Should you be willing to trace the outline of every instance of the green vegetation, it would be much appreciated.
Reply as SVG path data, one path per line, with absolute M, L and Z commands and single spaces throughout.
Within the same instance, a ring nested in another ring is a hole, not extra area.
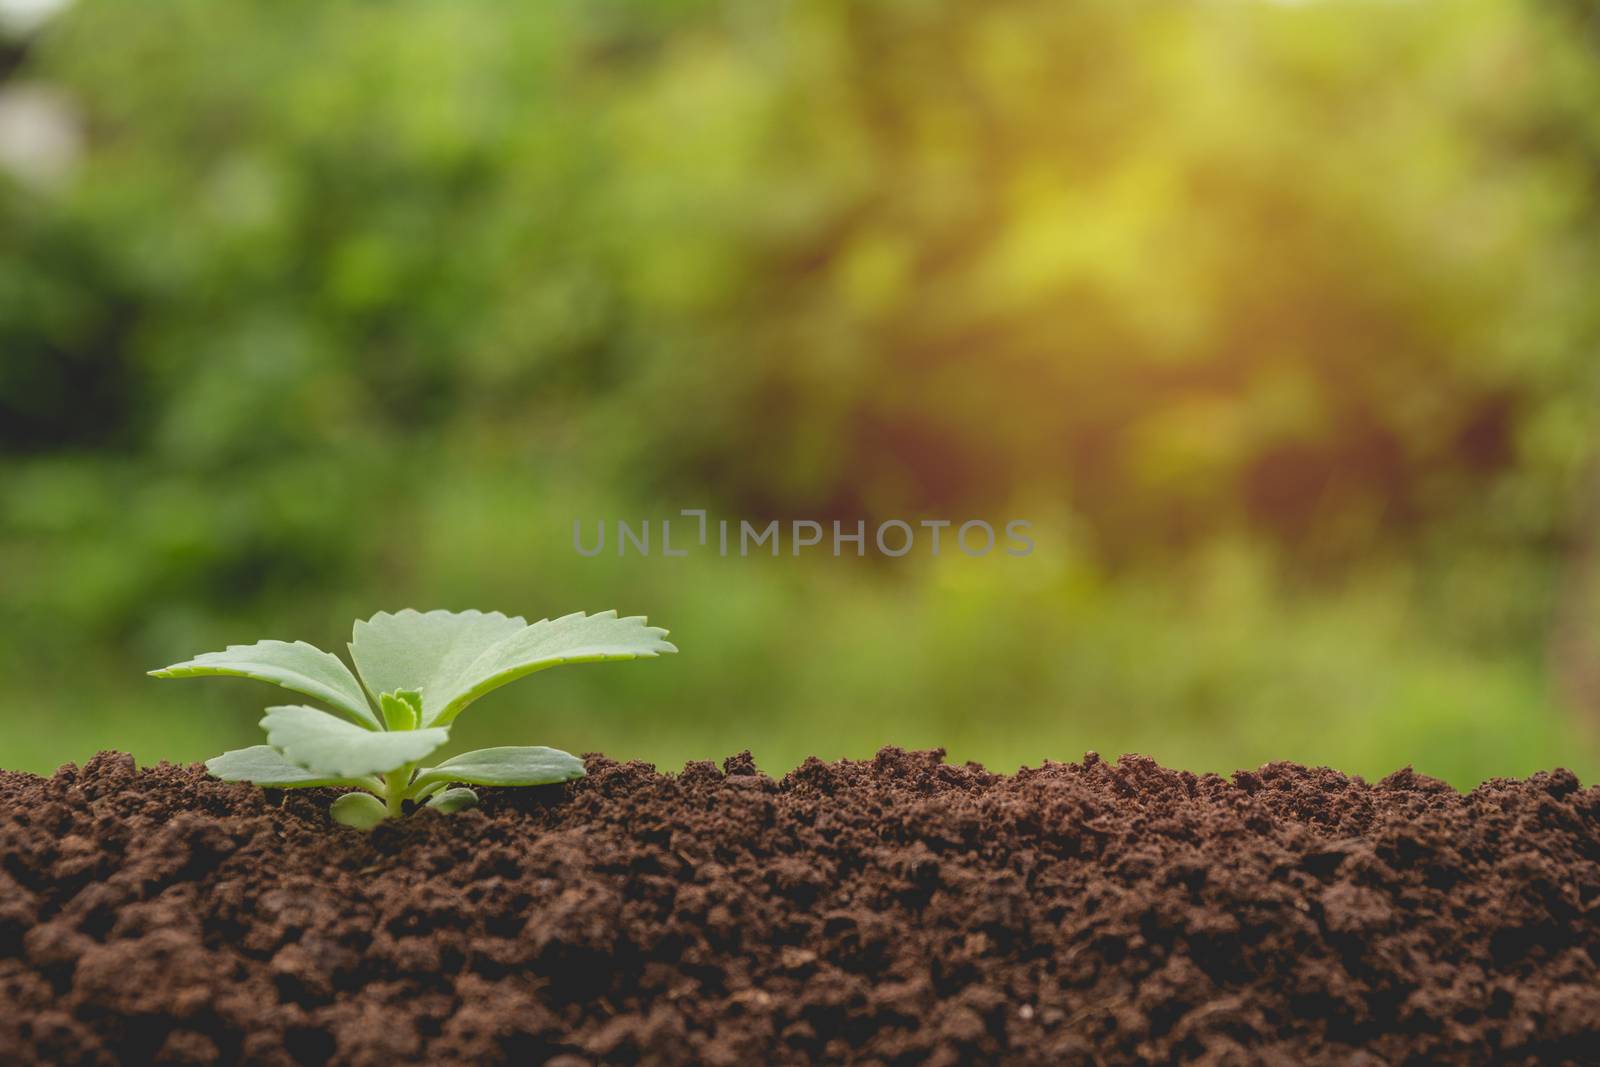
M 0 53 L 0 108 L 24 89 L 55 101 L 79 149 L 51 180 L 13 175 L 0 148 L 0 704 L 1 765 L 43 772 L 106 747 L 187 761 L 252 742 L 249 698 L 224 685 L 196 694 L 207 715 L 177 709 L 162 686 L 126 687 L 131 670 L 254 637 L 263 619 L 332 648 L 334 626 L 376 604 L 649 604 L 717 653 L 665 662 L 643 679 L 558 671 L 545 682 L 537 737 L 511 695 L 491 694 L 451 734 L 467 746 L 527 740 L 675 766 L 747 747 L 773 772 L 811 755 L 866 757 L 880 744 L 937 745 L 997 768 L 1135 749 L 1184 768 L 1225 771 L 1287 757 L 1377 776 L 1407 763 L 1461 785 L 1558 764 L 1600 775 L 1600 300 L 1600 40 L 1579 0 L 1317 0 L 710 3 L 440 0 L 294 5 L 257 0 L 80 0 Z M 659 521 L 699 507 L 735 520 L 1030 519 L 1038 550 L 1022 559 L 578 558 L 571 522 Z
M 643 617 L 618 618 L 615 610 L 591 616 L 577 613 L 529 625 L 524 618 L 475 611 L 419 613 L 409 609 L 356 622 L 349 647 L 356 674 L 337 657 L 304 642 L 263 641 L 206 654 L 148 673 L 159 678 L 238 676 L 270 682 L 325 702 L 333 712 L 303 705 L 269 707 L 261 722 L 269 744 L 227 752 L 205 763 L 217 778 L 276 788 L 347 786 L 368 791 L 341 796 L 330 809 L 335 820 L 363 830 L 402 814 L 405 801 L 424 802 L 449 814 L 476 803 L 476 793 L 452 783 L 504 786 L 530 786 L 570 781 L 584 776 L 582 761 L 566 752 L 541 746 L 488 748 L 464 753 L 428 767 L 419 764 L 448 742 L 451 722 L 474 700 L 528 674 L 562 664 L 650 658 L 677 651 L 661 628 L 649 627 Z

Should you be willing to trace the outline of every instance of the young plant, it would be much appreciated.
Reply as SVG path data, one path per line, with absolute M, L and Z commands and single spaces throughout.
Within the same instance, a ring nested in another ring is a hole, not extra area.
M 676 652 L 662 628 L 648 626 L 644 617 L 619 618 L 614 610 L 594 615 L 579 613 L 534 623 L 497 613 L 406 610 L 355 622 L 349 649 L 357 673 L 353 674 L 338 657 L 304 642 L 269 641 L 233 646 L 150 672 L 153 677 L 239 676 L 267 681 L 322 701 L 332 712 L 307 705 L 269 706 L 261 722 L 269 743 L 225 753 L 206 762 L 207 771 L 225 781 L 246 781 L 274 789 L 348 785 L 362 791 L 341 795 L 329 809 L 335 821 L 364 830 L 402 814 L 405 801 L 421 802 L 447 813 L 469 807 L 479 799 L 469 785 L 528 786 L 570 781 L 584 776 L 583 762 L 566 752 L 539 746 L 486 748 L 422 766 L 423 760 L 447 743 L 450 723 L 474 700 L 525 675 L 560 664 L 632 659 Z

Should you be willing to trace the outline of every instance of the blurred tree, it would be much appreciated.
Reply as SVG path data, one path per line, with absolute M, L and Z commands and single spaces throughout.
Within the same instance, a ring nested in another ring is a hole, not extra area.
M 990 507 L 1042 487 L 1066 496 L 1115 555 L 1158 553 L 1232 529 L 1266 533 L 1301 560 L 1350 559 L 1457 521 L 1548 537 L 1561 517 L 1560 490 L 1586 437 L 1595 318 L 1576 278 L 1594 271 L 1590 198 L 1579 151 L 1543 132 L 1596 100 L 1593 65 L 1566 48 L 1559 28 L 1512 4 L 1422 4 L 1399 9 L 1362 5 L 1183 5 L 1069 4 L 810 6 L 795 26 L 757 212 L 742 237 L 755 265 L 714 314 L 738 324 L 710 362 L 679 377 L 686 416 L 667 438 L 667 463 L 762 511 L 849 514 Z M 1508 497 L 1516 506 L 1487 515 L 1484 496 Z
M 270 3 L 265 0 L 158 0 L 134 6 L 85 0 L 46 27 L 15 77 L 66 91 L 83 113 L 89 153 L 62 189 L 0 185 L 0 417 L 6 537 L 60 573 L 117 539 L 78 592 L 24 579 L 31 606 L 125 626 L 150 590 L 215 605 L 394 559 L 382 512 L 423 455 L 443 464 L 511 456 L 649 500 L 667 492 L 756 514 L 837 516 L 994 511 L 1021 497 L 1071 508 L 1108 560 L 1157 560 L 1220 535 L 1270 540 L 1295 566 L 1322 566 L 1446 539 L 1539 552 L 1570 529 L 1571 474 L 1591 442 L 1595 324 L 1593 147 L 1597 62 L 1542 6 L 1484 0 L 1296 5 L 1090 2 L 723 4 Z

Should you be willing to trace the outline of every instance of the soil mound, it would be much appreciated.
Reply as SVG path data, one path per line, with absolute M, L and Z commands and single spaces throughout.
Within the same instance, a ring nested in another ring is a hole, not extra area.
M 0 1064 L 347 1064 L 756 1064 L 1543 1064 L 1600 1062 L 1600 793 L 1564 771 L 1487 783 L 1467 795 L 1405 770 L 1377 783 L 1282 763 L 1228 779 L 1169 771 L 1143 758 L 1048 765 L 1009 776 L 941 763 L 943 753 L 885 749 L 869 762 L 807 762 L 778 782 L 760 774 L 746 754 L 670 776 L 592 755 L 585 781 L 538 791 L 485 790 L 482 808 L 449 817 L 426 812 L 363 836 L 327 821 L 331 792 L 269 792 L 209 780 L 197 766 L 136 770 L 129 756 L 107 753 L 48 778 L 0 772 Z

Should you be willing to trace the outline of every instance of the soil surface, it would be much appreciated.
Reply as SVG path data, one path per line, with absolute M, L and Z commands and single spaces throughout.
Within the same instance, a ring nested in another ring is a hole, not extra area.
M 129 756 L 107 753 L 48 778 L 0 772 L 0 1064 L 199 1064 L 770 1064 L 1543 1064 L 1600 1062 L 1600 793 L 1564 771 L 1487 783 L 1467 795 L 1405 770 L 1377 783 L 1283 763 L 1225 779 L 1170 771 L 1142 758 L 1051 765 L 1006 776 L 941 763 L 942 754 L 884 750 L 872 762 L 807 763 L 777 782 L 759 773 L 747 755 L 669 775 L 592 756 L 585 781 L 543 790 L 485 790 L 482 808 L 449 817 L 427 811 L 364 835 L 328 822 L 329 791 L 278 792 L 210 781 L 197 766 L 137 770 Z

